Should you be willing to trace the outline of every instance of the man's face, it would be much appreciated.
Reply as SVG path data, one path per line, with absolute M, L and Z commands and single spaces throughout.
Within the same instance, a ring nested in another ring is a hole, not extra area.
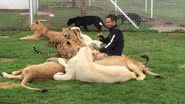
M 116 25 L 115 21 L 112 21 L 111 18 L 106 18 L 106 26 L 109 28 L 111 28 Z

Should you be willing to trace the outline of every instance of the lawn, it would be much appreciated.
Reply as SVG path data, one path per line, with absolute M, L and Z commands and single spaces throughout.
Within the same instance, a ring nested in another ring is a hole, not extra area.
M 184 55 L 185 49 L 185 35 L 182 33 L 163 33 L 141 32 L 125 32 L 125 41 L 126 45 L 123 53 L 138 60 L 143 61 L 139 56 L 139 55 L 144 53 L 149 55 L 150 61 L 148 66 L 152 67 L 151 71 L 159 73 L 166 78 L 160 79 L 156 79 L 148 75 L 144 81 L 129 81 L 124 83 L 106 84 L 84 83 L 77 81 L 46 81 L 29 83 L 29 86 L 42 88 L 46 88 L 50 91 L 44 94 L 42 93 L 34 92 L 21 87 L 6 89 L 0 89 L 0 104 L 185 104 L 185 98 L 184 93 L 185 89 L 184 84 L 185 86 L 185 59 Z M 41 55 L 34 54 L 32 47 L 35 46 L 39 47 L 50 52 L 56 51 L 54 49 L 50 48 L 45 40 L 39 41 L 22 41 L 18 39 L 22 36 L 29 35 L 33 34 L 30 32 L 0 32 L 0 58 L 14 58 L 18 59 L 14 62 L 0 62 L 0 72 L 4 71 L 9 72 L 22 68 L 31 64 L 36 64 L 44 62 L 48 57 Z M 0 78 L 0 82 L 12 82 L 19 83 L 19 80 L 9 80 Z M 96 33 L 94 32 L 88 32 L 89 35 L 94 38 Z

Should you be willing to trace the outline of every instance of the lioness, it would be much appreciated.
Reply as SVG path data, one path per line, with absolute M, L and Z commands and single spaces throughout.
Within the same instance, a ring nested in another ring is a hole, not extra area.
M 136 77 L 135 73 L 132 72 L 127 69 L 127 67 L 121 66 L 106 66 L 98 64 L 93 62 L 94 58 L 93 55 L 93 51 L 87 46 L 85 47 L 80 48 L 79 52 L 74 57 L 69 60 L 68 61 L 66 65 L 66 63 L 63 59 L 59 59 L 59 63 L 62 65 L 64 65 L 66 73 L 64 74 L 60 72 L 54 75 L 54 79 L 57 80 L 79 80 L 84 82 L 88 82 L 105 83 L 124 82 L 132 79 L 136 79 Z
M 65 72 L 64 68 L 61 64 L 54 62 L 50 61 L 52 62 L 47 62 L 40 64 L 32 65 L 22 69 L 18 70 L 20 71 L 15 71 L 11 73 L 13 74 L 8 74 L 5 72 L 1 73 L 4 78 L 13 79 L 18 79 L 22 80 L 20 86 L 21 86 L 27 89 L 37 91 L 44 92 L 48 91 L 46 89 L 42 89 L 29 87 L 25 85 L 27 83 L 31 81 L 40 80 L 46 80 L 53 79 L 53 75 L 59 72 L 65 73 L 63 72 Z M 47 59 L 50 60 L 54 60 L 52 59 Z
M 146 59 L 146 63 L 140 62 L 134 59 L 128 57 L 124 55 L 122 56 L 109 56 L 103 57 L 103 58 L 98 60 L 94 60 L 94 62 L 100 64 L 105 65 L 112 66 L 112 65 L 125 66 L 131 71 L 135 72 L 137 76 L 137 80 L 145 80 L 143 79 L 147 76 L 144 74 L 154 75 L 152 76 L 160 77 L 160 75 L 152 72 L 148 70 L 149 69 L 145 67 L 145 65 L 148 61 L 149 60 L 148 57 L 142 57 Z M 67 57 L 65 58 L 70 58 L 74 56 L 76 52 L 75 53 L 77 45 L 78 44 L 74 45 L 69 41 L 68 41 L 66 45 L 65 43 L 65 48 L 60 49 L 62 50 L 60 54 L 63 56 Z M 93 51 L 95 56 L 96 56 L 97 51 L 95 50 Z
M 20 38 L 22 40 L 39 40 L 43 38 L 45 38 L 49 40 L 50 40 L 55 37 L 61 34 L 59 33 L 61 32 L 51 31 L 46 27 L 38 20 L 37 20 L 33 22 L 31 26 L 32 31 L 34 31 L 34 34 L 32 36 L 28 36 Z
M 108 66 L 113 65 L 126 66 L 129 70 L 136 73 L 137 75 L 137 79 L 135 80 L 144 80 L 146 76 L 145 74 L 152 75 L 158 77 L 160 77 L 160 75 L 152 72 L 146 67 L 145 66 L 143 63 L 136 60 L 128 57 L 128 56 L 123 55 L 121 56 L 109 56 L 105 57 L 100 60 L 95 60 L 94 62 L 98 63 L 99 64 L 106 65 L 110 65 Z

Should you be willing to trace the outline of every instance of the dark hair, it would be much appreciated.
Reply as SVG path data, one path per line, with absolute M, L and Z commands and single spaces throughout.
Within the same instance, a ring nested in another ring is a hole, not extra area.
M 117 22 L 117 16 L 113 14 L 109 14 L 109 15 L 105 17 L 108 18 L 109 18 L 113 21 Z

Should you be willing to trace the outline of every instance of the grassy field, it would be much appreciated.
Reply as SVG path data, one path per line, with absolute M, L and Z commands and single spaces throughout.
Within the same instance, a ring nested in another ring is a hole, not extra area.
M 185 48 L 185 35 L 178 33 L 162 33 L 140 32 L 125 32 L 125 40 L 126 46 L 123 53 L 138 60 L 143 61 L 138 55 L 145 53 L 149 55 L 150 59 L 149 66 L 153 66 L 151 70 L 160 74 L 166 78 L 162 79 L 156 79 L 150 76 L 149 76 L 143 81 L 129 81 L 124 83 L 106 84 L 83 83 L 78 81 L 49 81 L 29 83 L 29 86 L 44 88 L 46 88 L 50 91 L 46 94 L 30 91 L 20 87 L 8 89 L 0 89 L 0 104 L 185 104 L 185 98 L 184 94 L 185 88 L 185 60 L 184 54 Z M 47 46 L 47 42 L 45 40 L 39 41 L 21 41 L 18 39 L 22 36 L 29 35 L 33 34 L 30 32 L 0 32 L 0 58 L 14 58 L 18 59 L 14 62 L 0 62 L 0 72 L 6 71 L 7 72 L 15 71 L 16 70 L 32 64 L 36 64 L 44 62 L 47 58 L 46 56 L 38 55 L 33 53 L 32 48 L 34 45 L 50 52 L 56 51 L 55 50 Z M 0 78 L 0 82 L 12 82 L 19 83 L 19 80 L 9 80 Z M 88 33 L 91 37 L 94 37 L 96 33 L 92 32 Z

